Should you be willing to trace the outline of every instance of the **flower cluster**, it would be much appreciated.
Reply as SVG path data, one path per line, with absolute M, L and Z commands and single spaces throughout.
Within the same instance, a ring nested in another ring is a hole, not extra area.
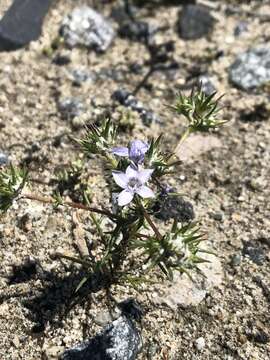
M 131 164 L 126 168 L 125 172 L 115 171 L 112 172 L 113 177 L 117 185 L 123 189 L 124 189 L 118 196 L 118 206 L 124 206 L 130 203 L 133 199 L 136 194 L 143 198 L 154 198 L 154 192 L 150 188 L 145 185 L 149 180 L 151 176 L 155 169 L 144 169 L 140 166 L 144 161 L 145 155 L 149 149 L 149 145 L 147 143 L 140 140 L 135 140 L 130 142 L 129 147 L 116 147 L 112 149 L 112 154 L 122 157 L 128 157 L 131 162 Z

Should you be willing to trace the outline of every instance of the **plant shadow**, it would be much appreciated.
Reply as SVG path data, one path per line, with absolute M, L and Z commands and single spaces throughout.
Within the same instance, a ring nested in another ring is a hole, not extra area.
M 34 324 L 30 331 L 31 335 L 42 333 L 45 329 L 47 323 L 56 328 L 61 326 L 63 320 L 75 305 L 82 304 L 86 301 L 91 304 L 92 294 L 104 289 L 109 295 L 109 285 L 105 278 L 97 273 L 88 274 L 85 270 L 77 268 L 72 264 L 65 269 L 68 274 L 63 276 L 63 272 L 45 271 L 37 264 L 38 271 L 31 271 L 34 276 L 25 275 L 25 269 L 26 265 L 22 264 L 20 268 L 16 266 L 10 278 L 9 285 L 15 285 L 21 283 L 29 283 L 29 290 L 23 293 L 18 292 L 8 293 L 0 295 L 0 304 L 12 298 L 19 298 L 22 305 L 26 310 L 25 315 Z M 83 278 L 87 276 L 88 280 L 76 291 Z M 32 280 L 37 281 L 41 286 L 37 287 L 31 284 Z

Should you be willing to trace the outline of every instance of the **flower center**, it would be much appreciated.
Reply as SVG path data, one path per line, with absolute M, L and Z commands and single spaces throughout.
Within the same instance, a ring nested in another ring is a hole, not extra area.
M 142 186 L 142 185 L 141 181 L 137 178 L 135 177 L 131 177 L 133 178 L 130 178 L 128 182 L 128 188 L 129 186 L 130 190 L 135 191 L 141 186 Z

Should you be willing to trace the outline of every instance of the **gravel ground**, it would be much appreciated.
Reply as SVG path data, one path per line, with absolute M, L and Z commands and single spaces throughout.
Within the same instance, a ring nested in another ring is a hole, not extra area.
M 210 2 L 216 21 L 212 35 L 188 42 L 179 37 L 176 27 L 180 5 L 138 9 L 136 16 L 163 29 L 154 36 L 157 43 L 174 42 L 174 49 L 169 55 L 178 68 L 155 72 L 137 93 L 137 98 L 158 116 L 159 120 L 146 127 L 137 111 L 130 111 L 110 99 L 114 91 L 122 87 L 133 92 L 148 70 L 149 53 L 144 44 L 116 37 L 111 47 L 103 55 L 81 48 L 69 49 L 55 40 L 64 15 L 73 9 L 75 2 L 70 0 L 59 0 L 53 4 L 44 24 L 42 37 L 24 49 L 8 53 L 0 52 L 0 149 L 16 164 L 26 163 L 31 171 L 32 190 L 51 194 L 57 169 L 83 156 L 70 137 L 79 138 L 83 132 L 82 126 L 85 122 L 96 121 L 108 111 L 117 122 L 122 114 L 129 115 L 129 126 L 122 124 L 121 138 L 125 141 L 127 136 L 142 137 L 165 134 L 165 147 L 172 150 L 176 146 L 183 128 L 183 120 L 170 112 L 166 105 L 172 102 L 177 89 L 189 87 L 200 74 L 208 74 L 219 93 L 225 93 L 223 117 L 231 121 L 214 136 L 219 139 L 219 147 L 197 156 L 193 162 L 185 162 L 170 183 L 182 192 L 189 194 L 196 213 L 196 217 L 208 234 L 209 241 L 222 262 L 223 276 L 218 286 L 211 289 L 199 305 L 173 309 L 163 304 L 157 305 L 155 299 L 165 284 L 142 285 L 139 292 L 126 286 L 114 286 L 110 292 L 118 302 L 132 296 L 142 305 L 145 313 L 141 326 L 144 343 L 143 349 L 138 359 L 268 360 L 270 352 L 269 304 L 270 300 L 269 252 L 270 246 L 269 228 L 270 128 L 269 86 L 247 92 L 235 88 L 228 80 L 228 69 L 237 55 L 255 45 L 269 43 L 270 33 L 269 21 L 262 21 L 261 15 L 270 14 L 270 5 L 265 1 L 235 2 L 237 11 L 225 12 L 231 1 Z M 20 201 L 0 219 L 0 358 L 7 360 L 53 359 L 66 348 L 92 336 L 108 322 L 111 303 L 104 289 L 89 295 L 75 305 L 66 301 L 78 283 L 80 275 L 76 266 L 53 259 L 52 254 L 59 249 L 74 251 L 73 212 L 63 209 L 54 210 L 49 207 L 28 201 Z M 99 162 L 94 159 L 89 159 L 86 179 L 89 185 L 93 204 L 106 204 L 108 193 Z M 67 116 L 59 111 L 59 101 L 69 97 L 78 98 L 85 110 L 78 117 Z M 81 86 L 73 86 L 72 71 L 80 69 L 97 74 L 95 79 L 84 82 Z M 116 1 L 106 5 L 98 4 L 96 8 L 108 17 L 118 5 Z M 96 242 L 88 217 L 80 213 L 86 233 Z M 247 30 L 238 37 L 234 37 L 234 28 L 240 21 L 247 22 Z M 71 60 L 67 65 L 58 66 L 54 59 L 65 56 Z M 0 16 L 7 9 L 4 3 L 0 7 Z M 133 71 L 136 62 L 138 71 Z M 76 5 L 84 3 L 76 0 Z

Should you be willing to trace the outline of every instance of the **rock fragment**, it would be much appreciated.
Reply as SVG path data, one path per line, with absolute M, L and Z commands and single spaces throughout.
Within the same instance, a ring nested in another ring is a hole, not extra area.
M 100 14 L 91 8 L 87 6 L 82 6 L 74 9 L 63 21 L 60 31 L 60 33 L 63 37 L 66 44 L 72 48 L 78 46 L 84 46 L 90 49 L 94 49 L 98 52 L 102 52 L 106 51 L 111 44 L 115 36 L 115 33 L 113 28 L 109 21 L 107 20 Z
M 252 89 L 257 88 L 265 84 L 270 81 L 270 47 L 260 46 L 251 49 L 239 55 L 229 69 L 229 77 L 230 81 L 238 87 L 242 89 L 247 91 Z
M 202 351 L 204 349 L 205 345 L 205 339 L 203 337 L 199 337 L 199 338 L 195 340 L 195 346 L 198 351 Z
M 63 118 L 68 120 L 80 115 L 85 109 L 83 104 L 79 99 L 75 98 L 68 98 L 70 97 L 61 99 L 60 100 L 58 104 L 58 108 L 61 113 Z
M 142 21 L 132 21 L 131 20 L 124 22 L 120 27 L 118 33 L 119 31 L 119 35 L 123 38 L 127 38 L 133 41 L 137 41 L 148 42 L 150 38 L 154 33 L 155 31 L 156 30 L 147 23 Z
M 243 255 L 248 257 L 254 263 L 260 266 L 262 266 L 265 260 L 265 256 L 264 251 L 262 247 L 257 246 L 251 242 L 246 242 L 244 243 L 243 252 L 242 250 Z
M 176 311 L 178 307 L 186 308 L 192 306 L 196 306 L 204 299 L 206 295 L 213 287 L 221 285 L 223 275 L 223 271 L 221 263 L 218 257 L 205 253 L 201 255 L 204 259 L 209 261 L 209 263 L 203 263 L 198 266 L 205 276 L 200 279 L 197 276 L 196 281 L 191 280 L 186 274 L 175 273 L 174 280 L 171 282 L 162 286 L 162 291 L 153 301 L 159 304 L 165 304 L 172 309 Z
M 26 45 L 32 41 L 38 39 L 41 34 L 43 20 L 49 9 L 52 0 L 14 0 L 10 8 L 9 8 L 0 22 L 0 51 L 9 51 L 18 49 Z
M 243 33 L 248 31 L 248 23 L 244 21 L 239 21 L 241 22 L 238 22 L 234 29 L 234 35 L 235 37 L 239 37 Z
M 93 338 L 64 352 L 60 358 L 62 360 L 135 360 L 141 346 L 141 338 L 139 333 L 132 321 L 124 315 L 122 315 L 105 328 L 103 332 L 97 335 Z
M 207 7 L 200 5 L 195 5 L 191 4 L 184 7 L 180 14 L 179 25 L 179 29 L 180 35 L 183 39 L 190 40 L 198 39 L 203 37 L 209 34 L 213 29 L 214 23 L 214 19 Z
M 216 90 L 216 89 L 210 77 L 207 74 L 199 76 L 198 81 L 198 82 L 200 85 L 202 90 L 206 95 L 210 95 L 214 93 Z
M 183 197 L 179 196 L 170 195 L 170 192 L 174 193 L 173 189 L 170 191 L 164 192 L 164 194 L 161 194 L 157 200 L 154 206 L 155 216 L 156 217 L 161 220 L 166 221 L 170 219 L 175 219 L 183 223 L 192 221 L 195 217 L 194 209 L 191 203 L 183 199 Z
M 8 164 L 9 160 L 8 157 L 9 156 L 4 153 L 0 151 L 0 166 L 2 166 Z
M 91 72 L 91 73 L 82 69 L 73 69 L 71 72 L 71 78 L 74 86 L 82 86 L 83 84 L 84 83 L 88 81 L 91 82 L 95 82 L 97 78 L 97 75 L 93 72 Z
M 149 126 L 154 122 L 159 122 L 159 118 L 151 111 L 145 108 L 143 103 L 138 100 L 132 93 L 123 89 L 119 89 L 114 92 L 112 96 L 112 99 L 118 102 L 122 105 L 129 108 L 134 111 L 138 112 L 140 114 L 142 121 L 144 125 Z

